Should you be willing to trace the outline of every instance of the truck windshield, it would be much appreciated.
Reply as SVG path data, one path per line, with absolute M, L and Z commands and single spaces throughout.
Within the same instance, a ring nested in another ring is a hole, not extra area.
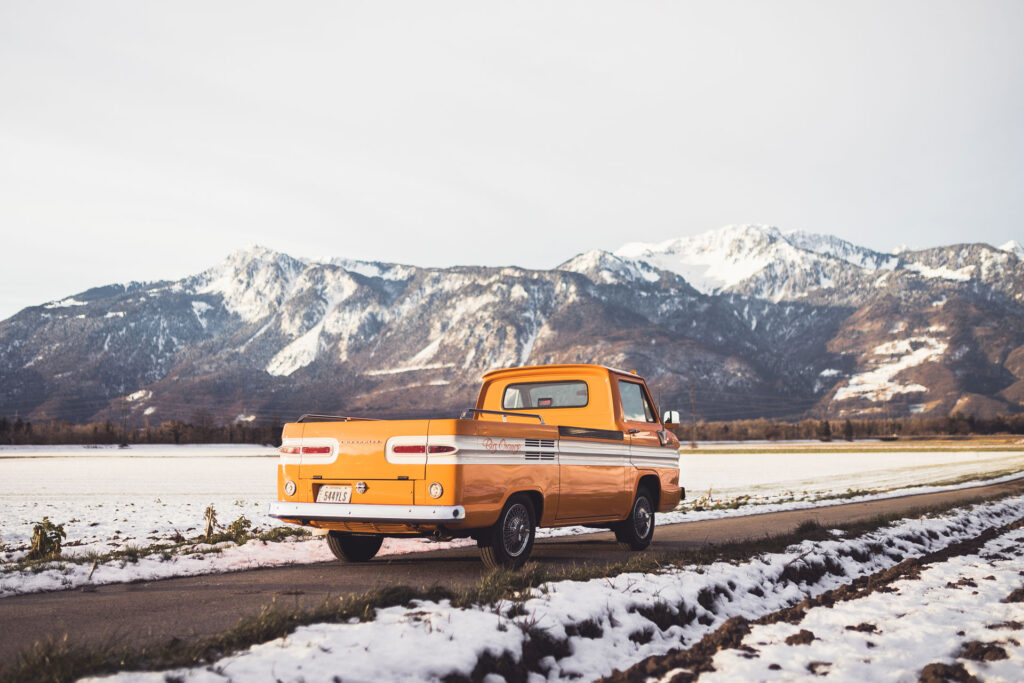
M 568 408 L 583 407 L 587 405 L 589 398 L 587 384 L 582 381 L 558 381 L 554 382 L 521 383 L 508 385 L 504 392 L 502 404 L 504 410 L 548 408 Z

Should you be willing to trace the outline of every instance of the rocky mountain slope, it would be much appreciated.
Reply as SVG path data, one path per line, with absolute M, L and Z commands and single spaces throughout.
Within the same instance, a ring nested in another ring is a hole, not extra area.
M 584 252 L 551 271 L 472 267 L 437 269 L 340 259 L 313 263 L 259 247 L 238 252 L 203 273 L 179 281 L 105 286 L 24 310 L 0 324 L 0 415 L 87 420 L 125 416 L 135 424 L 208 416 L 216 420 L 290 418 L 305 412 L 399 415 L 453 415 L 473 403 L 480 374 L 493 367 L 554 362 L 594 362 L 635 369 L 647 376 L 664 408 L 688 408 L 692 386 L 699 417 L 715 419 L 762 416 L 878 416 L 961 412 L 986 415 L 1016 412 L 1024 405 L 1024 272 L 1019 245 L 966 244 L 885 255 L 832 237 L 759 226 L 737 226 L 657 244 L 630 243 L 615 252 Z

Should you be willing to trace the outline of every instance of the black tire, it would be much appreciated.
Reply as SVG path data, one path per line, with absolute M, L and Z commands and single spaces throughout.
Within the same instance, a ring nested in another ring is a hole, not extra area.
M 336 558 L 345 562 L 364 562 L 373 558 L 381 547 L 384 538 L 379 535 L 357 535 L 336 531 L 330 531 L 326 538 L 328 546 Z
M 536 515 L 529 497 L 519 494 L 509 498 L 502 510 L 497 522 L 478 542 L 482 561 L 489 568 L 505 568 L 512 569 L 520 567 L 529 559 L 535 539 L 536 527 Z
M 639 488 L 627 519 L 617 524 L 614 528 L 616 539 L 624 548 L 635 551 L 643 550 L 649 546 L 653 537 L 655 522 L 654 517 L 655 513 L 654 498 L 649 489 L 644 486 Z

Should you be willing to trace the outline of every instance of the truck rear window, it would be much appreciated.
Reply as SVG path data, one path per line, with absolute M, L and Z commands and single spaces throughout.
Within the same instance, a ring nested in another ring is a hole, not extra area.
M 504 392 L 502 406 L 504 410 L 551 408 L 570 408 L 583 407 L 588 404 L 589 397 L 587 384 L 582 381 L 557 381 L 553 382 L 519 383 L 507 386 Z

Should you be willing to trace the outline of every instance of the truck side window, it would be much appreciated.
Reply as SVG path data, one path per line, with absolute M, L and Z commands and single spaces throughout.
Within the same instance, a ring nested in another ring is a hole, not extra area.
M 640 384 L 619 379 L 619 391 L 622 403 L 623 417 L 626 421 L 647 422 L 656 422 L 654 411 Z
M 502 403 L 503 410 L 527 409 L 536 408 L 564 408 L 583 407 L 588 404 L 589 397 L 587 385 L 584 381 L 560 381 L 556 382 L 542 382 L 510 384 L 504 391 Z

